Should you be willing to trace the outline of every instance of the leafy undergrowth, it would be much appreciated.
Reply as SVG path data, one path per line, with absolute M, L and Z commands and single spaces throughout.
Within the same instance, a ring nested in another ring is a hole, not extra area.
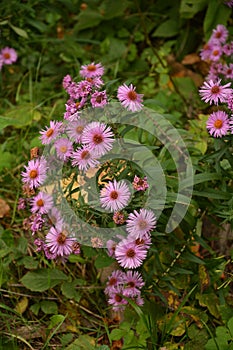
M 13 46 L 18 54 L 18 61 L 11 65 L 3 65 L 1 72 L 0 142 L 0 349 L 19 350 L 27 349 L 108 350 L 128 349 L 167 350 L 233 350 L 232 230 L 232 142 L 230 138 L 226 140 L 213 140 L 206 130 L 206 121 L 211 110 L 199 99 L 198 90 L 208 72 L 209 64 L 200 60 L 199 51 L 218 23 L 225 24 L 233 35 L 231 9 L 218 0 L 208 0 L 154 1 L 88 1 L 82 4 L 79 0 L 49 1 L 12 1 L 0 3 L 2 46 Z M 152 235 L 152 244 L 145 262 L 140 268 L 145 284 L 143 291 L 145 305 L 141 308 L 132 302 L 124 313 L 112 311 L 107 302 L 104 290 L 107 278 L 116 267 L 116 263 L 104 249 L 82 246 L 80 255 L 71 255 L 65 264 L 47 260 L 44 255 L 35 251 L 34 241 L 26 219 L 29 215 L 28 210 L 18 210 L 18 201 L 22 194 L 21 172 L 30 158 L 30 149 L 42 146 L 38 134 L 52 120 L 62 120 L 65 109 L 66 95 L 62 87 L 62 79 L 67 73 L 77 77 L 81 65 L 94 61 L 103 63 L 106 68 L 105 79 L 108 91 L 111 95 L 118 84 L 125 82 L 137 85 L 137 91 L 144 94 L 144 105 L 162 116 L 179 132 L 187 147 L 195 173 L 192 197 L 184 218 L 172 232 L 167 233 L 165 228 L 175 203 L 179 177 L 171 156 L 162 142 L 136 128 L 119 131 L 130 139 L 138 141 L 152 150 L 163 171 L 167 190 L 166 203 Z

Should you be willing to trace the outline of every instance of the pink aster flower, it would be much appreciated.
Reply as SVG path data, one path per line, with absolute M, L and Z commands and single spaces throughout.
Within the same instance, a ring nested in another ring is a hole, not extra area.
M 99 165 L 99 160 L 98 162 L 97 157 L 94 151 L 89 149 L 89 148 L 84 146 L 84 147 L 81 148 L 72 153 L 72 166 L 79 166 L 77 167 L 81 170 L 86 170 L 90 167 L 94 167 L 93 168 Z
M 70 75 L 66 75 L 63 79 L 62 85 L 65 90 L 67 90 L 67 89 L 70 85 L 72 82 L 72 77 Z
M 91 83 L 91 84 L 94 88 L 99 89 L 103 84 L 104 86 L 104 82 L 100 77 L 96 76 L 97 77 L 90 78 L 86 78 L 87 81 Z
M 82 143 L 86 145 L 91 149 L 94 149 L 96 153 L 100 156 L 104 155 L 105 154 L 109 151 L 111 150 L 114 139 L 113 137 L 114 135 L 110 127 L 103 123 L 97 122 L 92 122 L 86 126 L 83 131 L 82 139 Z
M 223 52 L 226 56 L 231 56 L 233 53 L 233 42 L 229 42 L 231 43 L 224 44 L 222 48 Z
M 227 0 L 229 1 L 225 1 L 224 4 L 225 4 L 229 7 L 231 7 L 229 8 L 233 7 L 233 0 Z
M 100 195 L 100 200 L 102 207 L 113 212 L 115 212 L 122 209 L 127 205 L 131 195 L 129 189 L 127 185 L 123 180 L 118 182 L 114 179 L 114 181 L 109 183 L 101 190 Z
M 232 94 L 230 95 L 229 96 L 227 101 L 228 107 L 228 109 L 232 110 L 230 111 L 233 112 L 233 94 Z
M 118 311 L 123 311 L 128 303 L 128 302 L 124 297 L 124 289 L 122 285 L 117 285 L 113 290 L 112 288 L 110 295 L 109 293 L 109 298 L 108 302 L 111 306 L 112 304 L 112 309 L 117 312 Z
M 120 266 L 124 268 L 133 269 L 138 267 L 142 265 L 144 259 L 146 258 L 148 249 L 143 245 L 136 245 L 134 241 L 132 240 L 127 239 L 123 239 L 120 243 L 117 244 L 115 251 L 115 255 L 116 259 L 120 265 Z
M 100 63 L 96 64 L 93 62 L 90 64 L 86 65 L 82 65 L 80 71 L 80 75 L 85 78 L 90 78 L 99 77 L 103 75 L 104 73 L 104 69 L 102 65 Z
M 132 237 L 135 239 L 143 237 L 146 234 L 153 230 L 156 226 L 156 218 L 154 214 L 151 210 L 146 209 L 142 208 L 144 209 L 140 209 L 140 212 L 137 212 L 135 209 L 134 212 L 129 214 L 128 218 L 126 221 L 126 229 L 130 235 L 130 237 Z
M 115 249 L 117 244 L 116 242 L 112 240 L 109 240 L 106 242 L 107 252 L 109 256 L 114 258 L 115 256 Z
M 91 99 L 90 101 L 93 108 L 100 107 L 102 107 L 106 105 L 107 103 L 107 97 L 105 89 L 104 91 L 97 91 L 92 94 Z
M 220 24 L 218 25 L 217 25 L 216 29 L 213 30 L 210 40 L 211 40 L 221 43 L 225 43 L 228 36 L 228 31 L 224 25 Z
M 222 73 L 225 77 L 225 78 L 233 80 L 233 63 L 229 63 L 229 65 L 225 64 L 226 65 L 223 65 L 222 69 Z
M 112 275 L 108 276 L 108 280 L 106 284 L 105 293 L 106 294 L 111 294 L 111 291 L 115 289 L 118 285 L 123 284 L 124 279 L 124 275 L 126 275 L 120 270 L 115 270 L 110 274 Z
M 232 83 L 228 83 L 224 85 L 220 85 L 221 79 L 220 79 L 216 82 L 215 82 L 211 80 L 207 82 L 204 82 L 204 85 L 200 88 L 199 92 L 202 100 L 203 100 L 207 103 L 209 102 L 210 104 L 214 103 L 214 104 L 218 105 L 218 102 L 226 102 L 228 98 L 228 96 L 232 93 L 232 89 L 230 88 L 231 84 Z
M 34 159 L 29 161 L 27 166 L 25 166 L 25 170 L 22 174 L 23 179 L 21 180 L 25 183 L 24 184 L 28 185 L 30 189 L 32 189 L 37 188 L 43 184 L 46 178 L 47 174 L 46 175 L 47 169 L 48 169 L 46 160 L 42 157 L 39 159 L 40 158 Z
M 44 192 L 39 192 L 36 196 L 31 199 L 31 211 L 32 213 L 36 213 L 37 212 L 41 214 L 45 214 L 49 212 L 53 205 L 53 197 L 50 195 Z
M 36 232 L 41 231 L 45 222 L 45 221 L 40 213 L 34 213 L 36 214 L 32 214 L 29 218 L 29 226 L 32 232 L 32 234 L 33 236 Z
M 85 80 L 80 81 L 77 85 L 77 92 L 79 97 L 85 97 L 89 95 L 92 89 L 92 85 L 89 81 Z
M 208 118 L 206 126 L 210 134 L 214 136 L 215 137 L 221 137 L 225 135 L 226 135 L 230 128 L 228 116 L 224 111 L 218 110 L 220 111 L 214 112 Z
M 55 207 L 52 207 L 50 211 L 49 211 L 47 215 L 48 215 L 50 225 L 54 225 L 55 227 L 61 229 L 61 231 L 64 224 L 64 221 L 61 214 L 60 210 Z
M 149 249 L 150 246 L 152 242 L 151 241 L 151 237 L 150 233 L 148 233 L 144 235 L 139 238 L 138 238 L 134 240 L 135 245 L 139 245 L 143 246 L 147 249 Z
M 129 87 L 125 84 L 124 84 L 118 88 L 117 96 L 123 107 L 133 112 L 140 111 L 143 107 L 142 101 L 143 95 L 144 94 L 140 94 L 136 93 L 136 87 L 134 87 L 131 83 Z
M 82 136 L 85 125 L 86 127 L 86 123 L 84 120 L 78 119 L 79 120 L 71 121 L 68 125 L 66 131 L 69 137 L 77 143 L 82 143 Z
M 56 138 L 59 134 L 61 130 L 61 128 L 63 124 L 62 122 L 54 121 L 50 121 L 50 126 L 47 126 L 45 130 L 40 131 L 41 136 L 40 137 L 42 144 L 48 144 L 52 141 L 56 139 Z
M 125 290 L 124 295 L 128 297 L 131 297 L 140 296 L 140 290 L 145 284 L 140 273 L 136 271 L 135 271 L 130 270 L 125 273 L 123 281 L 124 282 Z
M 147 177 L 141 178 L 135 175 L 134 178 L 133 182 L 132 185 L 133 183 L 133 188 L 138 191 L 145 191 L 149 186 L 149 185 L 147 181 Z
M 72 248 L 73 244 L 76 240 L 76 239 L 72 237 L 68 237 L 66 232 L 61 231 L 56 229 L 55 227 L 51 227 L 47 235 L 46 236 L 46 246 L 52 254 L 56 254 L 56 256 L 61 256 L 61 257 L 65 256 L 69 256 L 72 252 Z
M 200 52 L 200 56 L 202 60 L 206 61 L 210 59 L 210 54 L 212 50 L 213 46 L 213 43 L 210 41 L 204 45 Z
M 16 62 L 17 58 L 17 54 L 15 50 L 12 48 L 6 47 L 2 49 L 0 53 L 1 56 L 3 61 L 3 64 L 5 64 L 9 65 L 15 62 Z
M 66 138 L 61 138 L 57 140 L 56 140 L 54 144 L 56 149 L 57 155 L 58 158 L 64 161 L 65 161 L 72 155 L 73 149 L 73 145 L 71 141 Z
M 219 61 L 221 57 L 223 52 L 221 46 L 218 44 L 213 44 L 212 48 L 210 52 L 209 58 L 210 60 L 215 62 Z

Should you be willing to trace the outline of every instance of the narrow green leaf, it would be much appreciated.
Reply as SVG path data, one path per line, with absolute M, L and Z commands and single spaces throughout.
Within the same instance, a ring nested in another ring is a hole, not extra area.
M 26 31 L 20 28 L 15 26 L 10 23 L 9 24 L 10 26 L 15 32 L 17 34 L 20 36 L 25 38 L 28 39 L 28 35 Z

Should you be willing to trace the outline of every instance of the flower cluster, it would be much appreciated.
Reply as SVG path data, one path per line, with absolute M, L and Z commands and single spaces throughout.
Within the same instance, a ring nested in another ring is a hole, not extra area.
M 105 289 L 105 293 L 108 297 L 108 302 L 112 307 L 114 311 L 123 311 L 125 307 L 129 302 L 129 300 L 134 301 L 137 305 L 142 306 L 144 302 L 141 296 L 141 289 L 144 285 L 144 283 L 141 274 L 136 271 L 127 270 L 129 271 L 124 272 L 120 270 L 117 270 L 112 272 L 112 273 L 108 278 L 107 285 Z
M 104 106 L 110 102 L 110 97 L 104 87 L 102 76 L 105 68 L 99 63 L 94 62 L 81 66 L 80 72 L 81 80 L 76 83 L 69 74 L 63 78 L 63 87 L 69 96 L 65 106 L 65 113 L 62 121 L 53 120 L 44 128 L 40 132 L 40 139 L 46 150 L 46 155 L 41 155 L 37 148 L 31 151 L 31 159 L 25 167 L 22 173 L 23 190 L 26 198 L 20 198 L 18 205 L 19 210 L 27 208 L 31 211 L 30 217 L 24 221 L 24 228 L 32 230 L 36 252 L 44 252 L 46 258 L 65 262 L 70 254 L 80 254 L 80 242 L 76 238 L 79 234 L 78 229 L 66 213 L 61 208 L 61 196 L 59 190 L 60 183 L 53 181 L 57 176 L 59 163 L 69 170 L 69 174 L 74 173 L 77 177 L 93 169 L 99 170 L 104 162 L 103 157 L 112 150 L 115 139 L 114 129 L 109 125 L 96 119 L 88 121 L 85 117 L 85 111 L 96 110 L 102 111 Z M 137 206 L 129 205 L 133 196 L 143 196 L 148 187 L 147 177 L 136 174 L 131 174 L 131 181 L 114 178 L 99 185 L 99 205 L 103 211 L 112 218 L 112 224 L 124 230 L 124 235 L 118 234 L 117 242 L 110 239 L 106 239 L 107 252 L 111 257 L 115 258 L 121 269 L 126 269 L 125 273 L 119 269 L 110 276 L 105 290 L 109 303 L 115 309 L 123 307 L 129 302 L 124 298 L 130 298 L 139 305 L 144 304 L 140 294 L 144 283 L 140 274 L 136 271 L 130 270 L 140 267 L 147 255 L 148 250 L 151 244 L 151 232 L 156 228 L 156 218 L 152 210 Z M 116 96 L 122 108 L 132 112 L 140 111 L 143 107 L 142 101 L 143 95 L 136 92 L 136 88 L 132 85 L 123 84 L 118 88 Z M 104 244 L 100 236 L 90 238 L 91 247 L 102 248 Z M 95 118 L 99 113 L 94 113 Z
M 16 51 L 12 48 L 8 47 L 4 47 L 6 48 L 1 49 L 0 54 L 0 70 L 2 69 L 3 65 L 10 65 L 17 61 L 17 56 L 18 58 Z
M 233 63 L 231 62 L 231 58 L 233 51 L 233 41 L 228 41 L 229 35 L 228 31 L 224 25 L 219 24 L 213 31 L 209 40 L 200 53 L 201 59 L 206 61 L 210 64 L 209 73 L 205 82 L 199 91 L 202 100 L 206 103 L 216 105 L 218 109 L 213 111 L 209 116 L 206 127 L 209 133 L 214 137 L 222 137 L 228 134 L 233 134 L 233 123 L 232 119 L 233 105 L 233 90 L 231 87 L 231 82 L 233 78 Z M 221 105 L 219 109 L 219 104 Z

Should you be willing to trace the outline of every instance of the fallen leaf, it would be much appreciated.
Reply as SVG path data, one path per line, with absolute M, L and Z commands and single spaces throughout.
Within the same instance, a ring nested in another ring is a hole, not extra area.
M 200 59 L 199 55 L 195 53 L 191 53 L 191 54 L 186 55 L 183 59 L 181 63 L 184 65 L 190 65 L 194 64 L 198 62 L 200 62 L 201 59 Z
M 4 199 L 0 198 L 0 218 L 2 218 L 7 215 L 10 210 L 10 207 L 9 206 Z

